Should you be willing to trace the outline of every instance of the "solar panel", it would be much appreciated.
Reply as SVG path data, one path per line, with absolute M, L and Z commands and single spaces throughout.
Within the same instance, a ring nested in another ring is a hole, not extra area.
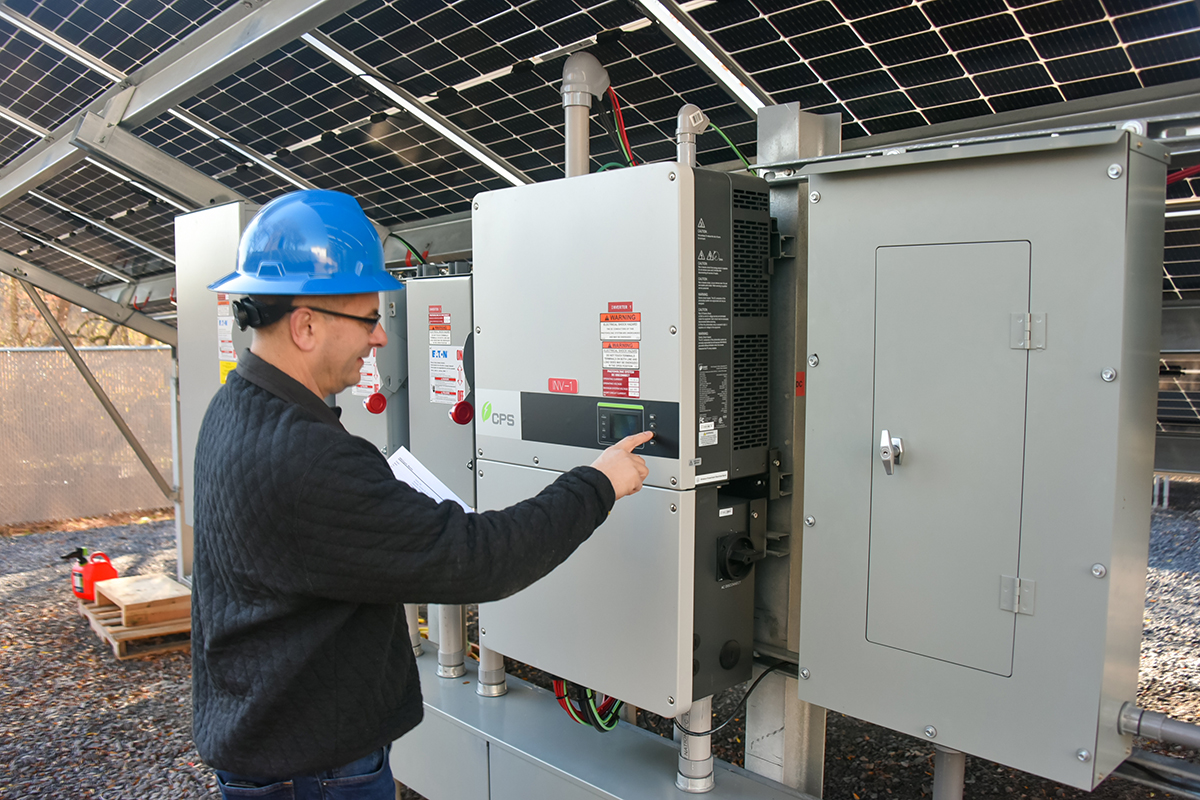
M 215 17 L 221 10 L 237 4 L 240 0 L 88 0 L 84 2 L 63 2 L 59 0 L 5 0 L 7 6 L 60 36 L 98 59 L 127 74 L 132 73 L 185 36 Z
M 761 0 L 728 0 L 692 10 L 690 15 L 780 103 L 798 101 L 812 113 L 842 113 L 844 139 L 1200 77 L 1200 12 L 1191 0 L 1052 0 L 1048 2 L 985 0 L 822 0 L 795 5 Z
M 1182 355 L 1164 355 L 1160 362 L 1159 389 L 1157 409 L 1157 430 L 1166 433 L 1200 433 L 1200 356 Z
M 108 80 L 4 20 L 0 20 L 0 51 L 5 69 L 0 72 L 0 105 L 43 128 L 53 129 L 76 113 L 110 86 Z
M 1163 290 L 1164 301 L 1181 300 L 1200 300 L 1200 215 L 1195 216 L 1173 217 L 1166 219 Z
M 36 142 L 40 141 L 40 137 L 33 135 L 0 116 L 0 164 L 6 164 L 14 159 Z

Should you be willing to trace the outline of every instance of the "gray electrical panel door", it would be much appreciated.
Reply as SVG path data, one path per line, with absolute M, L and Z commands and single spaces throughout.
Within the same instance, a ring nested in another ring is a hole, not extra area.
M 904 454 L 890 473 L 877 458 L 872 477 L 867 639 L 874 642 L 1002 675 L 1011 675 L 1015 618 L 997 605 L 1001 575 L 1017 576 L 1028 350 L 1010 348 L 1010 315 L 1028 311 L 1030 254 L 1029 242 L 979 243 L 881 247 L 876 250 L 875 315 L 874 432 L 864 432 L 864 444 L 882 441 L 883 430 L 901 441 Z

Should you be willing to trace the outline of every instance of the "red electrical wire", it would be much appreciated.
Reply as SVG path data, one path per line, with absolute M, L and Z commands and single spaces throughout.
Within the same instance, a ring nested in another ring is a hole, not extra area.
M 619 134 L 627 150 L 630 160 L 630 166 L 636 166 L 637 162 L 633 156 L 633 152 L 627 136 L 623 115 L 619 100 L 614 89 L 610 86 L 607 91 L 612 102 L 618 128 Z
M 1200 174 L 1200 165 L 1182 169 L 1167 176 L 1167 181 L 1168 185 L 1193 176 Z

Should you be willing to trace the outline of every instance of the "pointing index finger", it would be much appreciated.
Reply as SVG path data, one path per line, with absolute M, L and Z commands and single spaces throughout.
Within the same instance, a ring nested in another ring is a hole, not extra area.
M 616 446 L 630 453 L 637 447 L 649 441 L 654 435 L 654 431 L 644 431 L 639 433 L 628 436 L 618 442 Z

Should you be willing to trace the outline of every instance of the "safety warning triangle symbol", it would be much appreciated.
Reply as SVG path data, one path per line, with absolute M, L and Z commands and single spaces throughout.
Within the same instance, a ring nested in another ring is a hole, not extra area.
M 704 220 L 702 218 L 698 221 L 697 225 L 697 229 L 703 230 L 706 228 Z

